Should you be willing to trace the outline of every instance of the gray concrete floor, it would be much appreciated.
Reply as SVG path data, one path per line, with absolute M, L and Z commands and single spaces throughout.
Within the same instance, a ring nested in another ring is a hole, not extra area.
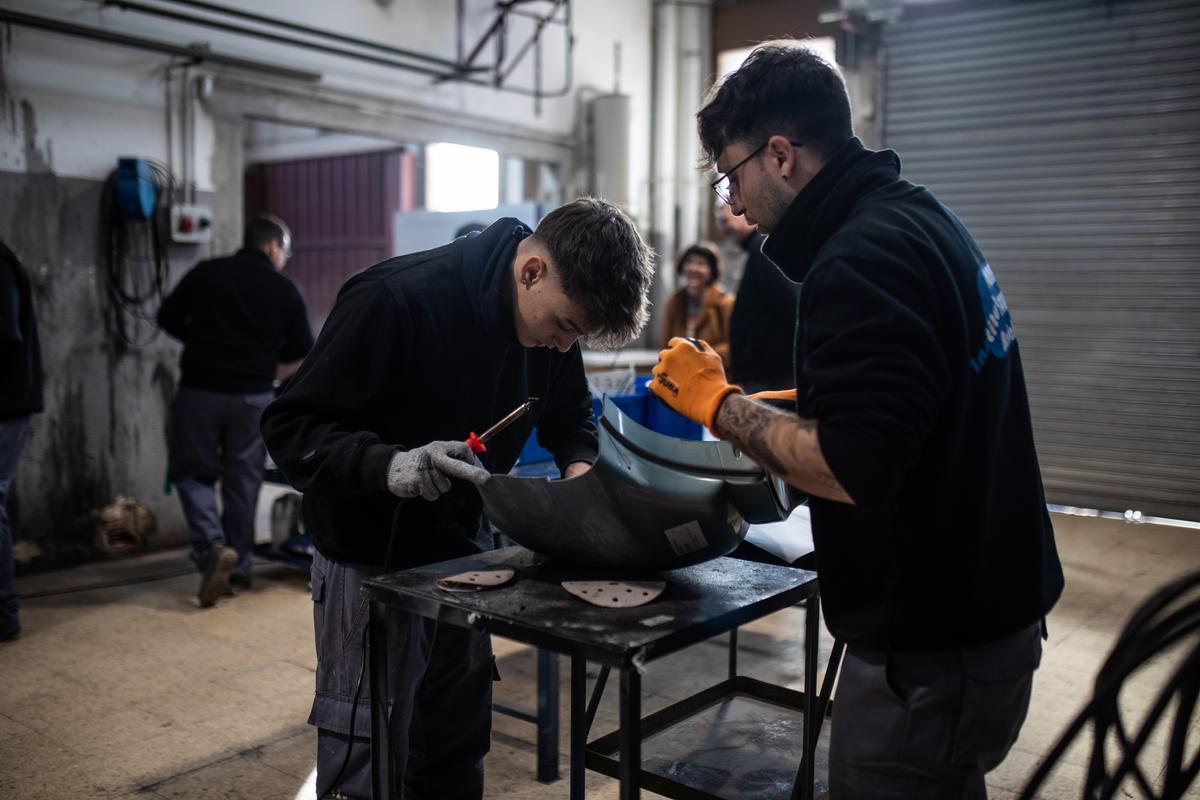
M 268 564 L 257 569 L 255 588 L 205 611 L 194 605 L 195 575 L 43 595 L 24 602 L 22 638 L 0 646 L 0 796 L 21 800 L 94 797 L 157 798 L 291 798 L 301 796 L 313 769 L 315 736 L 304 723 L 311 695 L 315 659 L 310 634 L 311 612 L 304 574 Z M 1036 682 L 1030 716 L 1011 755 L 988 779 L 991 798 L 1013 798 L 1089 694 L 1094 676 L 1131 610 L 1152 590 L 1200 564 L 1200 531 L 1057 515 L 1054 520 L 1067 573 L 1067 591 L 1048 621 L 1051 635 Z M 562 740 L 563 780 L 544 786 L 533 781 L 535 755 L 532 725 L 496 715 L 488 772 L 488 798 L 566 798 L 566 728 Z M 787 609 L 743 629 L 740 648 L 742 673 L 795 688 L 802 687 L 802 609 Z M 651 664 L 644 677 L 644 707 L 649 712 L 723 678 L 727 652 L 722 638 Z M 188 567 L 182 551 L 168 552 L 19 579 L 18 590 L 24 594 L 60 591 L 182 572 Z M 536 660 L 529 648 L 497 640 L 496 649 L 503 677 L 496 696 L 516 704 L 533 704 Z M 1073 747 L 1038 796 L 1047 799 L 1078 797 L 1088 755 L 1086 739 Z M 1124 709 L 1141 717 L 1174 658 L 1169 653 L 1165 662 L 1138 675 L 1121 697 Z M 615 686 L 608 692 L 593 731 L 600 734 L 615 729 Z M 616 782 L 589 772 L 588 797 L 616 798 Z M 1162 735 L 1152 740 L 1143 760 L 1152 775 L 1163 762 Z M 567 665 L 564 660 L 562 706 L 566 718 Z M 1193 743 L 1200 735 L 1200 723 L 1192 721 Z M 822 646 L 823 661 L 830 647 L 827 635 Z

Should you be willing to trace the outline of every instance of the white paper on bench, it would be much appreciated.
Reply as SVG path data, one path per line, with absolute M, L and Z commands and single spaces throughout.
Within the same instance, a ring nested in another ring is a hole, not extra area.
M 796 507 L 787 519 L 779 522 L 749 525 L 745 540 L 789 563 L 793 563 L 798 559 L 814 550 L 811 526 L 810 510 L 808 506 L 802 505 Z

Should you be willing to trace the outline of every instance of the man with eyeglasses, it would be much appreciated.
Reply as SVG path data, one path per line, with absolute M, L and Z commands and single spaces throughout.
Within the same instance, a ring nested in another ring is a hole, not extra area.
M 248 222 L 242 250 L 231 256 L 205 261 L 186 273 L 161 306 L 157 318 L 160 328 L 183 343 L 179 386 L 170 410 L 168 477 L 178 492 L 192 547 L 190 557 L 202 575 L 197 597 L 200 607 L 211 607 L 231 586 L 250 587 L 256 504 L 265 469 L 266 450 L 259 431 L 261 412 L 273 397 L 273 387 L 280 365 L 290 371 L 314 345 L 305 305 L 298 288 L 282 272 L 291 254 L 291 233 L 280 218 L 264 214 Z M 219 509 L 214 484 L 221 484 L 221 504 Z
M 1063 578 L 1043 494 L 1015 331 L 996 277 L 966 229 L 927 189 L 902 180 L 894 152 L 868 150 L 853 136 L 848 97 L 837 69 L 802 48 L 760 47 L 718 89 L 698 115 L 702 147 L 721 174 L 712 186 L 731 208 L 768 235 L 762 251 L 802 288 L 799 317 L 776 320 L 779 337 L 795 337 L 795 412 L 783 412 L 751 399 L 726 380 L 720 359 L 704 344 L 676 338 L 661 355 L 650 389 L 672 407 L 706 426 L 809 495 L 825 620 L 833 635 L 847 643 L 832 720 L 829 795 L 836 800 L 883 798 L 986 798 L 984 775 L 1004 758 L 1024 723 L 1046 615 L 1061 593 Z

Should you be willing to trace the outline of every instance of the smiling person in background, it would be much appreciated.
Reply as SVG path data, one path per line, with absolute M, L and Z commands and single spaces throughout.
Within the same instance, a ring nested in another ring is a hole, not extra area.
M 734 296 L 722 290 L 718 283 L 722 265 L 718 248 L 710 242 L 700 241 L 686 248 L 677 260 L 676 275 L 682 286 L 669 299 L 665 308 L 662 340 L 664 344 L 674 337 L 684 337 L 700 339 L 708 343 L 722 358 L 728 369 L 730 361 L 729 328 L 734 305 Z

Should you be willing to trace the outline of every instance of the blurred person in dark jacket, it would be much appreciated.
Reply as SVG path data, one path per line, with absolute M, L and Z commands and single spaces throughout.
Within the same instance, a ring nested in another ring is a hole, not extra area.
M 316 546 L 311 580 L 317 657 L 316 693 L 308 722 L 318 728 L 317 787 L 319 796 L 370 797 L 369 665 L 363 665 L 367 605 L 359 590 L 364 579 L 388 570 L 427 564 L 480 552 L 492 543 L 480 530 L 482 502 L 475 486 L 511 469 L 533 426 L 565 479 L 584 473 L 594 461 L 599 447 L 578 339 L 619 347 L 637 335 L 645 324 L 653 256 L 626 215 L 603 201 L 584 197 L 551 212 L 532 230 L 516 218 L 505 218 L 438 248 L 393 258 L 365 270 L 344 285 L 314 348 L 282 395 L 265 411 L 262 428 L 271 454 L 291 483 L 303 493 L 303 515 Z M 490 745 L 491 689 L 495 668 L 489 635 L 390 609 L 386 618 L 393 760 L 406 798 L 481 798 L 484 759 Z M 490 440 L 478 459 L 463 440 L 473 431 L 482 431 L 531 397 L 539 398 L 528 414 Z
M 726 380 L 720 358 L 707 346 L 676 338 L 660 358 L 650 390 L 810 496 L 812 527 L 825 623 L 846 646 L 830 733 L 830 795 L 834 800 L 986 798 L 984 775 L 1004 760 L 1025 719 L 1047 615 L 1064 587 L 1042 484 L 1015 326 L 996 275 L 965 227 L 930 191 L 903 179 L 895 152 L 869 150 L 852 134 L 849 98 L 838 70 L 802 47 L 760 46 L 721 84 L 698 115 L 701 146 L 719 173 L 713 187 L 732 209 L 768 236 L 762 250 L 792 280 L 803 285 L 795 335 L 781 324 L 779 334 L 795 341 L 795 411 L 785 412 L 749 398 Z
M 180 384 L 171 408 L 168 475 L 178 492 L 191 541 L 191 559 L 202 575 L 197 599 L 202 607 L 211 607 L 230 586 L 250 587 L 256 504 L 265 471 L 266 450 L 259 431 L 261 411 L 273 397 L 273 387 L 280 365 L 295 365 L 314 344 L 305 305 L 298 288 L 282 272 L 291 254 L 291 233 L 281 219 L 263 214 L 246 225 L 243 248 L 232 256 L 202 262 L 187 273 L 164 301 L 157 315 L 159 327 L 183 343 Z M 221 502 L 219 511 L 214 484 L 221 483 Z
M 42 366 L 37 324 L 29 278 L 21 262 L 7 246 L 0 242 L 0 642 L 16 638 L 20 633 L 19 600 L 14 587 L 14 571 L 13 532 L 7 510 L 9 493 L 29 430 L 31 416 L 43 410 Z
M 729 323 L 729 377 L 748 393 L 789 388 L 795 386 L 793 345 L 795 336 L 782 335 L 789 330 L 794 333 L 801 287 L 789 279 L 761 250 L 766 237 L 741 216 L 733 214 L 729 206 L 718 198 L 715 213 L 717 225 L 726 238 L 738 244 L 746 256 Z

